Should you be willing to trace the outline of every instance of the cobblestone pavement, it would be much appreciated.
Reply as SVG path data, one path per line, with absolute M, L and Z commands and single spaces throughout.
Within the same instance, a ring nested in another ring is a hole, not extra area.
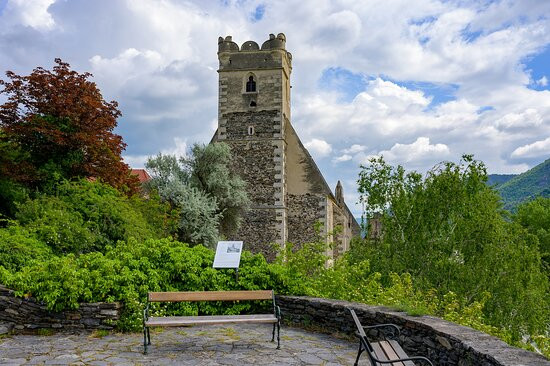
M 143 335 L 138 333 L 124 334 L 102 334 L 98 332 L 56 333 L 49 335 L 13 335 L 0 338 L 0 365 L 239 365 L 353 365 L 356 354 L 356 344 L 333 336 L 310 332 L 295 328 L 281 327 L 281 350 L 276 350 L 276 343 L 270 343 L 272 325 L 258 324 L 228 326 L 200 326 L 180 328 L 159 328 L 151 330 L 151 343 L 148 355 L 143 355 Z M 367 365 L 367 361 L 362 359 L 361 365 Z

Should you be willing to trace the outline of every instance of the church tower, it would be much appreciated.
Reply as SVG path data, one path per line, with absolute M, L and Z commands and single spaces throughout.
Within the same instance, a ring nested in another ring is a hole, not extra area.
M 218 128 L 213 140 L 230 144 L 233 157 L 233 168 L 247 184 L 247 192 L 252 204 L 245 214 L 240 229 L 230 240 L 243 240 L 245 249 L 264 254 L 268 260 L 274 260 L 276 253 L 273 243 L 283 246 L 288 241 L 297 245 L 318 240 L 320 235 L 328 241 L 338 241 L 329 256 L 337 255 L 348 248 L 351 237 L 359 233 L 359 227 L 343 200 L 341 184 L 338 188 L 335 196 L 291 125 L 290 110 L 290 79 L 292 56 L 285 48 L 286 36 L 280 32 L 277 36 L 270 34 L 269 39 L 260 46 L 255 41 L 246 41 L 240 48 L 230 36 L 218 38 L 219 81 Z M 341 227 L 333 237 L 332 233 L 337 225 Z M 316 226 L 321 228 L 321 232 L 316 232 Z
M 285 122 L 290 121 L 290 86 L 289 82 L 292 56 L 285 48 L 286 37 L 281 33 L 276 36 L 272 34 L 260 47 L 255 41 L 247 41 L 240 47 L 229 37 L 218 39 L 219 79 L 218 130 L 216 140 L 229 143 L 234 157 L 234 168 L 247 183 L 248 194 L 252 204 L 242 223 L 241 228 L 235 239 L 245 238 L 245 249 L 263 253 L 269 258 L 273 258 L 275 254 L 272 243 L 284 245 L 287 239 L 287 215 L 285 201 L 285 151 L 284 132 Z

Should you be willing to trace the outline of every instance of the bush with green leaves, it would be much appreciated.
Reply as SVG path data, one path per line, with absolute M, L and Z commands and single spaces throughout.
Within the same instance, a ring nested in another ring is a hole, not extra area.
M 124 315 L 118 325 L 122 330 L 137 330 L 141 324 L 141 314 L 148 291 L 200 291 L 204 290 L 263 289 L 275 288 L 282 292 L 288 293 L 278 274 L 274 273 L 263 257 L 245 252 L 242 257 L 238 281 L 233 270 L 220 270 L 212 268 L 214 252 L 200 245 L 194 247 L 169 239 L 139 241 L 132 239 L 125 242 L 120 241 L 114 246 L 107 246 L 105 253 L 94 252 L 76 256 L 72 254 L 61 257 L 54 256 L 42 261 L 36 261 L 16 272 L 0 269 L 0 282 L 17 290 L 17 295 L 30 294 L 42 301 L 52 310 L 72 309 L 78 307 L 79 302 L 114 301 L 124 301 Z M 174 305 L 167 308 L 152 308 L 158 312 L 176 311 L 186 314 L 232 314 L 248 310 L 253 304 L 244 302 L 231 305 L 216 303 L 199 303 Z
M 18 205 L 16 217 L 20 224 L 42 242 L 48 245 L 56 254 L 77 253 L 83 253 L 97 250 L 101 251 L 106 245 L 113 244 L 120 240 L 126 240 L 131 237 L 143 240 L 147 238 L 158 238 L 170 235 L 173 219 L 168 205 L 160 203 L 158 197 L 151 197 L 147 200 L 137 197 L 129 198 L 110 186 L 99 182 L 92 182 L 85 180 L 71 181 L 64 181 L 55 187 L 54 191 L 50 195 L 43 193 Z
M 0 264 L 10 271 L 15 272 L 19 270 L 30 263 L 34 260 L 46 260 L 52 256 L 52 249 L 39 240 L 30 232 L 26 229 L 21 227 L 15 222 L 8 222 L 8 227 L 0 229 Z

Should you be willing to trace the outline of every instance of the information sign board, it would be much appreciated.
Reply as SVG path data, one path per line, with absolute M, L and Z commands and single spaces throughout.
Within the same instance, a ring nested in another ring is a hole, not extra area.
M 213 268 L 237 268 L 239 267 L 242 249 L 243 243 L 242 241 L 218 241 L 217 247 L 214 261 Z

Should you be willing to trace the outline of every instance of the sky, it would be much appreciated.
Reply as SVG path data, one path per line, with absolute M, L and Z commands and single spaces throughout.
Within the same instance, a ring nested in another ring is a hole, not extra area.
M 183 155 L 194 142 L 209 142 L 217 126 L 217 38 L 229 35 L 239 44 L 252 39 L 260 44 L 272 34 L 286 33 L 288 51 L 293 54 L 291 121 L 331 187 L 342 181 L 347 202 L 355 215 L 360 213 L 356 183 L 361 164 L 367 163 L 370 157 L 382 155 L 390 164 L 401 164 L 407 169 L 425 172 L 441 161 L 458 161 L 463 153 L 471 154 L 485 163 L 490 173 L 510 174 L 524 172 L 550 157 L 550 1 L 546 0 L 339 0 L 300 0 L 278 1 L 246 0 L 0 0 L 0 73 L 10 70 L 26 75 L 38 66 L 51 68 L 54 58 L 59 57 L 79 72 L 90 71 L 106 100 L 116 100 L 123 114 L 116 130 L 128 145 L 123 157 L 133 168 L 143 167 L 148 156 L 164 153 Z

